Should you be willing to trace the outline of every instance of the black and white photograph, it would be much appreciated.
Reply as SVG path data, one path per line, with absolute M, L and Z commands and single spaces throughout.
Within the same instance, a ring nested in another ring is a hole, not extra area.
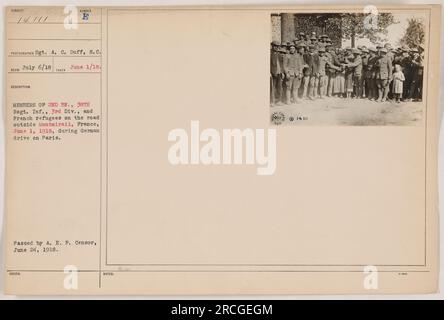
M 424 116 L 423 83 L 425 62 L 427 55 L 427 24 L 428 16 L 426 12 L 373 12 L 367 13 L 277 13 L 271 15 L 270 76 L 270 97 L 271 123 L 275 125 L 347 125 L 351 126 L 422 125 Z

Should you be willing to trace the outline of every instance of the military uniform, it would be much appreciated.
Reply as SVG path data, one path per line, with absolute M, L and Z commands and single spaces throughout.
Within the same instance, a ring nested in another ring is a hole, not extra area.
M 330 60 L 329 56 L 326 55 L 325 49 L 321 48 L 320 50 L 319 48 L 319 54 L 320 53 L 318 66 L 319 82 L 319 95 L 322 100 L 326 95 L 327 93 L 328 79 L 327 70 L 330 64 Z
M 284 58 L 284 62 L 283 67 L 285 75 L 286 93 L 286 103 L 289 104 L 291 103 L 291 99 L 293 96 L 294 101 L 298 103 L 298 92 L 301 82 L 304 63 L 303 58 L 301 54 L 294 52 L 296 53 L 291 53 L 287 54 Z
M 355 97 L 361 97 L 362 93 L 362 59 L 360 55 L 360 51 L 358 49 L 354 49 L 353 51 L 354 57 L 353 61 L 347 65 L 349 68 L 353 68 L 353 80 L 355 95 Z
M 394 58 L 395 57 L 393 51 L 392 53 L 391 49 L 387 49 L 387 53 L 386 55 L 391 61 L 393 66 Z
M 362 90 L 362 97 L 364 98 L 368 96 L 368 84 L 366 75 L 368 64 L 369 57 L 368 53 L 369 51 L 365 48 L 362 49 L 362 53 L 363 53 L 361 57 L 362 61 L 362 86 L 361 84 Z
M 388 83 L 392 76 L 392 62 L 390 58 L 386 55 L 382 53 L 386 53 L 387 50 L 385 48 L 381 48 L 380 53 L 381 51 L 381 57 L 377 60 L 377 66 L 376 77 L 378 89 L 378 101 L 384 101 L 387 99 L 388 91 Z
M 330 96 L 329 97 L 333 95 L 333 88 L 335 85 L 337 73 L 341 69 L 339 68 L 340 62 L 338 56 L 331 48 L 331 44 L 330 43 L 327 47 L 328 51 L 328 55 L 327 56 L 329 60 L 329 64 L 327 66 L 328 83 L 327 92 L 327 96 Z
M 306 65 L 303 70 L 303 83 L 302 98 L 305 99 L 307 98 L 309 85 L 310 83 L 311 70 L 313 62 L 313 58 L 312 53 L 308 52 L 305 52 L 303 56 L 304 60 L 304 64 Z
M 316 46 L 317 44 L 317 38 L 314 36 L 313 35 L 310 39 L 310 44 Z
M 384 47 L 387 51 L 386 55 L 390 60 L 392 64 L 393 67 L 394 65 L 394 60 L 395 56 L 389 43 L 388 43 L 384 45 Z M 391 84 L 393 80 L 390 78 L 387 83 L 387 86 L 388 96 L 391 100 L 392 97 L 393 99 L 392 86 Z M 393 70 L 392 68 L 392 72 L 393 74 Z
M 353 78 L 354 72 L 353 67 L 350 67 L 350 63 L 354 60 L 354 56 L 351 53 L 351 48 L 346 48 L 345 57 L 344 55 L 345 63 L 345 86 L 346 94 L 347 98 L 351 96 L 351 94 L 353 91 Z
M 377 65 L 376 67 L 376 65 L 379 58 L 376 54 L 376 50 L 372 49 L 370 49 L 369 57 L 368 58 L 367 67 L 365 72 L 365 76 L 368 88 L 368 92 L 367 95 L 370 100 L 373 100 L 377 98 L 376 72 Z
M 276 42 L 272 43 L 273 48 L 270 55 L 270 70 L 272 82 L 271 89 L 271 103 L 274 104 L 280 102 L 282 98 L 282 84 L 283 66 L 282 54 L 276 48 L 280 45 Z
M 401 68 L 404 74 L 405 78 L 403 90 L 403 98 L 408 98 L 410 90 L 412 79 L 412 73 L 411 58 L 409 54 L 409 50 L 407 47 L 403 47 L 402 50 L 402 54 L 400 58 L 400 62 Z
M 413 98 L 417 99 L 422 100 L 422 93 L 423 71 L 423 64 L 422 59 L 417 49 L 413 49 L 412 51 L 416 54 L 411 61 L 410 65 L 411 67 L 411 81 L 408 99 L 412 99 Z
M 309 92 L 308 94 L 310 99 L 314 99 L 317 98 L 318 94 L 319 82 L 319 56 L 317 52 L 313 52 L 311 55 L 311 59 L 309 64 L 308 67 L 308 71 L 310 75 Z

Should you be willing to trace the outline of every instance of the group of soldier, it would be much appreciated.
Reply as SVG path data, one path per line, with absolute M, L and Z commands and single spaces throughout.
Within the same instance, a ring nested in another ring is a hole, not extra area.
M 314 33 L 307 35 L 301 32 L 293 42 L 280 43 L 275 41 L 271 42 L 270 67 L 271 105 L 277 105 L 299 103 L 301 99 L 308 100 L 322 99 L 326 97 L 357 98 L 363 98 L 381 102 L 389 100 L 399 101 L 421 101 L 422 97 L 423 63 L 424 48 L 419 45 L 415 48 L 402 47 L 394 48 L 389 42 L 383 45 L 379 44 L 374 47 L 359 46 L 355 48 L 348 47 L 343 49 L 333 45 L 331 39 L 325 35 L 318 36 Z

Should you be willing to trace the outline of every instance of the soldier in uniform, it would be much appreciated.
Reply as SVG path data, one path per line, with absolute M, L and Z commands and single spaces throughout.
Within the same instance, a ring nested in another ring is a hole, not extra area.
M 336 52 L 336 53 L 338 60 L 337 68 L 333 85 L 333 94 L 339 97 L 343 97 L 346 91 L 345 86 L 345 67 L 346 63 L 345 52 L 344 50 L 338 48 Z
M 328 73 L 327 75 L 327 70 L 332 69 L 336 70 L 340 70 L 340 68 L 334 65 L 332 61 L 331 54 L 329 57 L 326 52 L 325 48 L 322 47 L 318 49 L 319 55 L 319 66 L 318 70 L 319 78 L 319 94 L 321 99 L 324 99 L 327 94 L 327 89 L 329 82 Z
M 391 61 L 393 67 L 394 69 L 394 54 L 390 43 L 386 43 L 384 46 L 384 47 L 387 51 L 387 55 L 386 55 Z M 388 95 L 389 99 L 392 99 L 393 97 L 392 90 L 393 92 L 392 87 L 391 82 L 392 84 L 392 79 L 389 79 L 388 83 L 387 84 Z
M 296 47 L 297 49 L 297 53 L 299 56 L 300 57 L 299 60 L 302 64 L 301 71 L 300 85 L 298 97 L 302 95 L 300 94 L 303 94 L 303 87 L 304 73 L 304 69 L 308 66 L 305 61 L 306 46 L 305 42 L 302 41 L 298 43 Z
M 296 52 L 295 44 L 290 44 L 289 48 L 290 52 L 284 57 L 283 69 L 285 74 L 286 92 L 286 104 L 291 104 L 292 98 L 295 103 L 299 103 L 298 92 L 301 83 L 303 67 L 304 67 L 304 63 L 302 55 Z
M 423 70 L 423 62 L 418 49 L 415 48 L 411 50 L 412 56 L 410 66 L 411 64 L 411 81 L 408 99 L 408 101 L 412 101 L 412 99 L 422 100 L 422 92 Z
M 354 57 L 352 62 L 349 63 L 347 67 L 353 69 L 353 82 L 354 86 L 355 98 L 360 98 L 362 94 L 362 59 L 360 55 L 361 53 L 359 49 L 356 48 L 352 50 L 352 52 Z
M 280 49 L 279 52 L 279 56 L 281 64 L 282 76 L 281 74 L 282 80 L 281 84 L 282 82 L 281 100 L 279 104 L 285 103 L 285 99 L 286 85 L 284 80 L 285 78 L 285 74 L 283 70 L 283 66 L 284 58 L 288 52 L 288 49 L 286 43 L 281 43 Z
M 311 60 L 308 66 L 310 76 L 309 91 L 309 99 L 313 100 L 317 98 L 319 82 L 319 56 L 315 46 L 311 45 L 310 47 L 309 45 L 309 52 L 311 56 Z
M 318 44 L 320 48 L 321 46 L 325 48 L 326 41 L 324 40 L 328 37 L 325 35 L 321 35 L 319 39 L 318 40 Z
M 311 70 L 313 62 L 313 52 L 314 46 L 312 45 L 308 45 L 308 47 L 306 46 L 303 54 L 304 62 L 305 66 L 303 70 L 302 97 L 302 99 L 307 99 L 308 97 L 308 91 L 310 82 Z
M 387 51 L 387 56 L 391 61 L 393 66 L 394 57 L 394 53 L 392 52 L 392 48 L 390 43 L 386 43 L 384 46 L 384 47 Z
M 424 67 L 423 65 L 425 48 L 421 45 L 419 45 L 418 48 L 419 57 L 418 58 L 420 62 L 420 63 L 418 71 L 418 83 L 417 81 L 418 89 L 418 95 L 417 99 L 418 101 L 422 101 L 422 97 L 423 77 Z
M 316 36 L 312 36 L 310 39 L 310 44 L 315 45 L 313 46 L 317 45 L 317 40 Z
M 376 63 L 378 59 L 376 49 L 374 48 L 369 48 L 369 52 L 366 70 L 365 71 L 365 76 L 367 84 L 368 90 L 367 97 L 371 100 L 375 100 L 377 97 L 376 75 Z
M 282 98 L 282 85 L 283 67 L 283 63 L 282 54 L 279 52 L 280 48 L 280 44 L 276 40 L 271 43 L 272 48 L 270 56 L 270 61 L 271 85 L 271 105 L 279 104 Z
M 325 40 L 326 46 L 332 46 L 332 42 L 330 38 L 327 37 Z
M 386 101 L 388 94 L 388 83 L 392 76 L 392 64 L 391 60 L 387 55 L 387 50 L 384 48 L 380 48 L 380 56 L 377 62 L 376 78 L 378 90 L 378 97 L 377 101 L 382 102 Z
M 350 47 L 346 47 L 344 56 L 345 64 L 344 63 L 345 71 L 345 84 L 346 98 L 350 98 L 353 91 L 353 77 L 354 71 L 352 67 L 349 67 L 349 64 L 354 60 L 354 56 L 352 52 L 352 48 Z
M 300 32 L 298 37 L 298 41 L 301 42 L 305 42 L 305 34 L 304 32 Z
M 326 94 L 328 82 L 328 77 L 326 73 L 326 68 L 329 63 L 329 59 L 326 54 L 325 48 L 324 47 L 320 47 L 318 51 L 319 53 L 319 67 L 318 71 L 319 91 L 319 98 L 324 99 Z
M 361 53 L 362 65 L 362 86 L 361 84 L 362 90 L 362 98 L 366 98 L 368 96 L 368 92 L 369 88 L 368 87 L 368 83 L 366 75 L 367 70 L 368 66 L 369 54 L 368 56 L 369 51 L 364 45 L 361 50 L 362 54 Z
M 380 50 L 382 49 L 382 45 L 381 44 L 377 44 L 376 46 L 377 56 L 380 56 Z
M 336 75 L 337 71 L 340 71 L 340 68 L 338 67 L 340 64 L 339 58 L 333 49 L 331 42 L 327 41 L 326 52 L 326 54 L 329 59 L 329 64 L 327 68 L 328 82 L 327 96 L 330 97 L 333 95 L 333 88 L 335 84 L 336 80 Z
M 410 51 L 408 47 L 404 46 L 401 48 L 402 52 L 400 59 L 400 63 L 403 74 L 404 72 L 405 80 L 403 84 L 403 99 L 407 99 L 410 95 L 410 89 L 412 80 L 411 63 L 411 58 L 409 52 Z

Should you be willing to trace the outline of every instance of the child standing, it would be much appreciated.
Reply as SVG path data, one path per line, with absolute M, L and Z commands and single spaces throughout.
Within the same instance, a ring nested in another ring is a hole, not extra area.
M 397 103 L 400 103 L 400 98 L 402 97 L 403 89 L 403 84 L 405 80 L 405 76 L 401 70 L 401 66 L 399 64 L 395 64 L 395 71 L 392 76 L 393 80 L 393 91 Z

